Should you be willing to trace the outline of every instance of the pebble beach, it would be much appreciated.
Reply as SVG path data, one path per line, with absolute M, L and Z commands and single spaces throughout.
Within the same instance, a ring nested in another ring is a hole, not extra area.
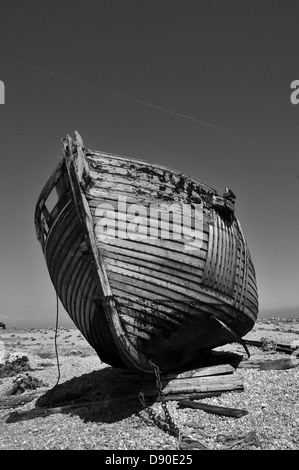
M 22 398 L 34 393 L 34 398 L 11 408 L 6 400 L 12 397 L 11 392 L 15 377 L 0 377 L 0 419 L 1 423 L 0 450 L 163 450 L 172 451 L 179 448 L 180 441 L 152 422 L 148 413 L 142 406 L 137 396 L 126 400 L 121 397 L 112 400 L 110 392 L 112 385 L 118 381 L 118 370 L 102 362 L 76 328 L 59 328 L 57 334 L 58 369 L 54 338 L 55 329 L 0 329 L 0 353 L 3 360 L 13 353 L 26 354 L 29 360 L 31 376 L 39 380 L 40 386 L 17 396 Z M 211 450 L 231 449 L 236 450 L 299 450 L 299 366 L 281 370 L 238 369 L 244 380 L 244 390 L 224 393 L 216 397 L 204 398 L 200 402 L 220 406 L 247 410 L 247 414 L 239 418 L 215 415 L 198 409 L 179 408 L 176 400 L 167 402 L 170 415 L 182 435 L 187 436 Z M 255 340 L 268 339 L 274 342 L 293 345 L 295 357 L 297 341 L 299 349 L 299 319 L 294 319 L 259 320 L 244 339 Z M 49 398 L 49 394 L 55 385 L 55 394 L 63 400 L 82 399 L 76 406 L 61 407 L 60 411 L 42 416 L 26 412 L 38 410 Z M 254 346 L 249 346 L 251 357 L 272 359 L 287 357 L 284 353 L 274 351 L 264 351 Z M 161 402 L 152 402 L 149 407 L 155 415 L 163 417 Z M 240 345 L 233 343 L 222 348 L 223 350 L 244 354 Z

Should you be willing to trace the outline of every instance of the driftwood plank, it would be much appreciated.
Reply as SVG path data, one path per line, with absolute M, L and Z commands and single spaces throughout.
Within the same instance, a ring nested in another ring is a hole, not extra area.
M 180 401 L 186 399 L 191 401 L 196 400 L 198 400 L 206 398 L 217 397 L 221 396 L 223 392 L 218 392 L 214 391 L 216 392 L 202 392 L 190 394 L 179 394 L 169 394 L 165 395 L 164 400 L 163 400 L 158 397 L 156 400 L 157 402 L 164 401 Z
M 165 373 L 161 373 L 161 380 L 178 380 L 190 378 L 209 376 L 229 374 L 235 372 L 235 368 L 228 364 L 221 364 L 217 365 L 197 368 L 192 370 L 186 371 L 180 373 L 176 372 Z M 140 381 L 140 375 L 128 373 L 124 376 L 124 380 Z M 143 375 L 143 381 L 147 382 L 149 381 L 153 381 L 153 377 L 150 375 Z
M 40 417 L 45 417 L 51 414 L 56 414 L 60 413 L 77 408 L 86 407 L 91 407 L 100 406 L 101 404 L 105 404 L 110 403 L 111 405 L 128 400 L 137 399 L 136 395 L 132 395 L 124 398 L 107 400 L 92 402 L 82 402 L 82 400 L 72 400 L 72 402 L 65 402 L 57 403 L 56 406 L 45 408 L 37 408 L 30 410 L 26 411 L 14 412 L 10 413 L 6 418 L 6 422 L 9 423 L 28 420 Z M 191 400 L 207 398 L 221 395 L 221 392 L 206 392 L 208 393 L 197 394 L 193 396 L 187 397 Z M 183 396 L 181 395 L 170 395 L 165 397 L 165 401 L 177 401 L 182 400 Z M 156 401 L 158 402 L 162 401 L 159 397 Z
M 290 344 L 280 343 L 276 343 L 275 346 L 275 350 L 279 352 L 283 352 L 287 354 L 291 354 L 294 352 L 294 348 L 292 348 Z M 247 345 L 255 346 L 261 348 L 264 346 L 264 341 L 262 340 L 244 340 Z
M 109 403 L 112 407 L 114 403 L 123 402 L 127 400 L 136 399 L 136 395 L 115 399 L 105 400 L 101 400 L 94 402 L 82 402 L 61 403 L 61 405 L 48 408 L 36 408 L 31 410 L 19 412 L 13 412 L 6 416 L 6 423 L 12 423 L 20 421 L 24 421 L 41 417 L 45 417 L 52 414 L 62 413 L 76 408 L 93 407 L 98 406 Z M 216 396 L 219 394 L 204 394 L 200 397 L 205 398 L 209 396 Z M 179 404 L 184 402 L 193 404 L 193 401 L 185 400 L 180 400 Z M 172 399 L 172 396 L 166 396 L 164 401 L 168 401 Z M 189 406 L 195 408 L 199 408 L 198 403 L 197 402 L 196 406 Z M 178 401 L 178 395 L 174 398 Z M 157 401 L 161 401 L 158 397 Z M 206 410 L 206 408 L 205 411 L 210 412 Z
M 182 378 L 178 379 L 174 378 L 168 381 L 163 379 L 161 381 L 164 395 L 179 394 L 189 395 L 194 393 L 211 392 L 219 392 L 233 390 L 243 390 L 244 387 L 243 378 L 238 372 L 222 375 L 191 377 Z M 124 396 L 140 389 L 140 382 L 125 380 L 125 377 L 120 384 L 116 384 L 114 391 Z M 142 387 L 145 396 L 157 396 L 158 392 L 156 382 L 154 380 L 143 382 Z
M 208 413 L 216 414 L 221 416 L 225 416 L 239 418 L 248 414 L 248 411 L 243 409 L 230 408 L 226 407 L 212 405 L 204 403 L 194 403 L 193 401 L 185 400 L 181 400 L 178 404 L 179 408 L 189 408 L 200 409 Z
M 285 357 L 287 358 L 272 359 L 266 360 L 268 359 L 255 359 L 253 358 L 249 360 L 245 360 L 241 362 L 238 367 L 241 368 L 253 368 L 263 370 L 283 370 L 298 367 L 299 365 L 299 359 L 292 357 Z
M 24 395 L 12 396 L 6 398 L 2 398 L 0 401 L 0 410 L 14 408 L 22 405 L 29 402 L 33 401 L 36 397 L 40 395 L 40 392 L 32 392 L 32 393 Z
M 189 396 L 187 399 L 192 401 L 193 400 L 198 400 L 206 398 L 218 397 L 222 395 L 223 393 L 224 392 L 220 392 L 214 391 L 216 392 L 205 392 L 195 393 Z M 185 398 L 181 397 L 180 400 L 184 399 Z

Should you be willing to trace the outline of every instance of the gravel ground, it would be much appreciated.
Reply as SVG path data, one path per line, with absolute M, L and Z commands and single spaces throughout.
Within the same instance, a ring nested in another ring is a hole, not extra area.
M 1 425 L 0 450 L 32 450 L 59 449 L 84 450 L 88 449 L 111 450 L 174 450 L 178 448 L 179 440 L 160 429 L 155 425 L 150 425 L 148 415 L 137 399 L 126 400 L 107 401 L 111 387 L 117 380 L 118 371 L 101 362 L 76 329 L 60 329 L 58 343 L 61 377 L 55 393 L 65 399 L 68 394 L 88 397 L 91 402 L 93 395 L 105 401 L 100 404 L 76 407 L 42 417 L 32 415 L 29 419 L 12 422 L 8 418 L 12 413 L 32 410 L 47 397 L 47 393 L 56 383 L 58 374 L 53 341 L 55 332 L 47 330 L 8 330 L 0 332 L 0 340 L 5 346 L 6 355 L 18 348 L 28 354 L 33 376 L 44 381 L 45 386 L 37 390 L 39 397 L 30 402 L 12 409 L 0 409 L 0 419 Z M 299 450 L 299 393 L 298 388 L 299 366 L 291 369 L 269 371 L 250 369 L 238 369 L 244 380 L 244 391 L 224 393 L 220 396 L 201 400 L 201 402 L 226 407 L 246 409 L 249 413 L 241 418 L 224 417 L 206 413 L 201 410 L 178 408 L 178 402 L 172 401 L 167 403 L 170 414 L 183 435 L 187 435 L 210 449 L 216 450 L 230 448 L 244 450 Z M 253 331 L 248 336 L 252 339 L 269 337 L 279 342 L 289 343 L 299 338 L 299 321 L 259 321 Z M 0 378 L 0 399 L 7 397 L 12 385 L 14 377 Z M 287 357 L 280 353 L 274 353 L 267 356 L 257 348 L 249 347 L 253 357 Z M 162 415 L 161 403 L 154 403 L 149 407 L 157 414 Z M 227 345 L 224 349 L 241 352 L 238 345 Z

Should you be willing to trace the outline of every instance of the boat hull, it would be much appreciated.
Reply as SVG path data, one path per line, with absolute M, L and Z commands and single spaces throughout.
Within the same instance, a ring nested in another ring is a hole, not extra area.
M 64 140 L 64 158 L 42 192 L 38 202 L 35 217 L 37 234 L 43 250 L 51 279 L 61 302 L 75 324 L 103 361 L 117 367 L 128 367 L 151 373 L 153 362 L 165 371 L 183 367 L 196 360 L 206 351 L 240 338 L 253 328 L 258 312 L 258 300 L 255 273 L 250 254 L 239 223 L 226 200 L 222 206 L 216 191 L 204 184 L 167 168 L 137 160 L 85 149 L 77 134 L 75 140 Z M 54 189 L 58 195 L 57 202 L 51 212 L 47 208 L 47 200 Z M 180 221 L 190 221 L 185 232 Z M 185 208 L 189 210 L 187 219 L 183 217 Z

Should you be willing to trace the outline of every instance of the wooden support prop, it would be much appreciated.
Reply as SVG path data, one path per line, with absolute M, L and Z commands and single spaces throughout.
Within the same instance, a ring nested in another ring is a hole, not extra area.
M 178 404 L 179 408 L 190 408 L 199 409 L 204 411 L 208 413 L 216 414 L 222 416 L 226 416 L 230 417 L 239 418 L 248 414 L 248 411 L 243 409 L 230 408 L 226 407 L 212 405 L 204 403 L 196 403 L 192 401 L 186 400 L 181 400 Z
M 219 376 L 203 377 L 196 379 L 181 381 L 172 381 L 163 387 L 163 394 L 166 396 L 174 394 L 187 396 L 194 393 L 207 392 L 219 392 L 243 389 L 243 378 L 239 374 L 235 373 L 227 377 L 225 376 Z M 151 386 L 144 386 L 143 390 L 145 396 L 155 396 L 158 394 L 156 385 L 152 384 Z
M 161 379 L 169 381 L 174 380 L 180 380 L 193 378 L 198 377 L 203 377 L 230 374 L 234 372 L 236 369 L 229 364 L 218 364 L 220 365 L 207 366 L 194 369 L 179 373 L 178 372 L 166 373 L 161 373 Z M 146 375 L 148 376 L 144 376 L 144 380 L 152 380 L 152 376 Z
M 181 399 L 196 395 L 201 395 L 204 393 L 214 394 L 216 392 L 220 392 L 236 390 L 243 390 L 244 386 L 243 381 L 243 377 L 229 364 L 214 365 L 216 366 L 203 367 L 189 371 L 180 373 L 169 373 L 165 374 L 161 373 L 160 377 L 164 396 L 166 400 L 170 400 L 172 396 Z M 145 396 L 152 397 L 157 397 L 158 393 L 157 385 L 153 375 L 143 375 L 141 383 L 140 376 L 136 374 L 128 373 L 122 375 L 121 380 L 113 388 L 113 392 L 117 392 L 117 395 L 125 396 L 141 389 Z

